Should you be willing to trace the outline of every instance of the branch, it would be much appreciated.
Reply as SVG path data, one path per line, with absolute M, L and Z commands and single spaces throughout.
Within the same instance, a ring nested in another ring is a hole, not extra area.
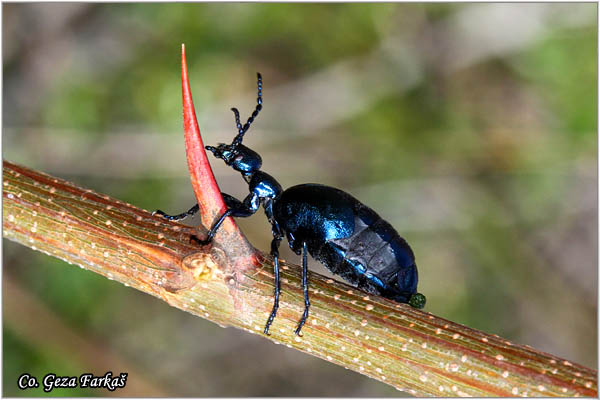
M 444 396 L 597 396 L 596 371 L 496 336 L 487 334 L 386 299 L 370 295 L 315 273 L 310 273 L 311 314 L 300 338 L 293 333 L 304 308 L 299 266 L 282 262 L 282 295 L 279 313 L 272 326 L 270 339 L 361 373 L 417 396 L 433 395 Z M 3 167 L 3 231 L 5 237 L 163 299 L 171 305 L 224 326 L 232 326 L 260 335 L 272 306 L 273 270 L 271 258 L 258 252 L 255 261 L 236 273 L 227 265 L 224 251 L 216 246 L 200 247 L 189 239 L 199 230 L 152 216 L 144 210 L 53 177 L 5 161 Z

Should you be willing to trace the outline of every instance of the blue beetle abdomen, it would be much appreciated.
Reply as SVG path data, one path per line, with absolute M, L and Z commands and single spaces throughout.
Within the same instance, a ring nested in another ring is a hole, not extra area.
M 412 293 L 416 293 L 418 278 L 414 255 L 411 249 L 404 239 L 400 237 L 389 223 L 380 218 L 366 221 L 372 222 L 369 226 L 361 216 L 362 212 L 358 212 L 355 221 L 355 233 L 348 238 L 332 240 L 330 244 L 332 250 L 343 256 L 343 263 L 353 270 L 356 275 L 350 281 L 357 281 L 358 287 L 369 292 L 378 294 L 402 302 L 406 302 Z M 370 216 L 377 215 L 372 210 L 368 209 Z
M 394 228 L 374 211 L 343 191 L 327 186 L 315 184 L 304 184 L 288 188 L 276 201 L 274 207 L 274 215 L 280 226 L 288 235 L 292 249 L 299 253 L 302 243 L 306 242 L 309 253 L 332 272 L 360 289 L 387 297 L 400 302 L 407 302 L 411 294 L 416 293 L 418 278 L 414 255 L 408 243 L 400 237 Z
M 284 191 L 274 204 L 274 215 L 281 228 L 294 236 L 297 248 L 301 246 L 301 242 L 306 242 L 310 253 L 314 256 L 314 252 L 323 244 L 330 240 L 343 238 L 351 236 L 354 230 L 354 212 L 356 199 L 341 190 L 318 184 L 302 184 L 290 188 Z

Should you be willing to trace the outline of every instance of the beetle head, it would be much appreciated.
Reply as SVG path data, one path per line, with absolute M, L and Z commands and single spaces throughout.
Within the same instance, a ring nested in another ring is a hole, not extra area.
M 259 154 L 247 147 L 241 144 L 234 144 L 230 145 L 221 143 L 217 147 L 209 146 L 204 147 L 213 153 L 215 157 L 222 159 L 229 166 L 245 175 L 249 175 L 260 169 L 262 165 L 262 160 Z

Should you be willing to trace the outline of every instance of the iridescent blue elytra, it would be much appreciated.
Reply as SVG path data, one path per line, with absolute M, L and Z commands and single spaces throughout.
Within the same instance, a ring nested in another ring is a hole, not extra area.
M 302 280 L 305 303 L 305 310 L 295 332 L 299 335 L 308 315 L 310 306 L 308 295 L 307 252 L 331 271 L 359 289 L 419 308 L 425 305 L 425 296 L 417 292 L 418 274 L 413 251 L 405 240 L 399 236 L 395 229 L 374 211 L 347 193 L 335 188 L 312 183 L 293 186 L 284 191 L 279 183 L 270 175 L 260 170 L 263 162 L 259 154 L 241 144 L 244 135 L 262 108 L 262 78 L 258 73 L 258 95 L 256 108 L 246 123 L 242 127 L 238 110 L 233 107 L 238 134 L 230 145 L 221 143 L 217 147 L 205 146 L 212 153 L 241 174 L 249 186 L 249 194 L 242 202 L 223 192 L 227 210 L 214 224 L 202 244 L 209 244 L 221 224 L 228 216 L 247 217 L 257 212 L 261 204 L 272 227 L 271 255 L 274 259 L 275 287 L 274 304 L 264 330 L 267 335 L 279 307 L 280 284 L 279 279 L 279 246 L 284 234 L 292 250 L 298 255 L 302 254 Z M 154 213 L 172 220 L 178 220 L 197 212 L 199 207 L 195 205 L 188 212 L 172 216 L 158 210 Z

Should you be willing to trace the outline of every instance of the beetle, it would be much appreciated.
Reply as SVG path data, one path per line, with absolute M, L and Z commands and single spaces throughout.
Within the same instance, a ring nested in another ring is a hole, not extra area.
M 238 132 L 231 144 L 220 143 L 217 147 L 209 146 L 204 147 L 243 176 L 249 187 L 249 195 L 242 201 L 222 192 L 227 209 L 217 220 L 210 229 L 205 240 L 200 240 L 201 245 L 210 243 L 226 217 L 247 217 L 255 214 L 262 205 L 272 230 L 271 254 L 274 260 L 275 289 L 273 307 L 263 331 L 267 336 L 279 306 L 280 285 L 279 270 L 279 246 L 285 234 L 291 249 L 298 255 L 302 254 L 302 282 L 305 306 L 304 311 L 295 331 L 298 336 L 309 314 L 310 303 L 308 294 L 307 253 L 320 262 L 330 271 L 361 290 L 418 308 L 424 308 L 426 297 L 417 291 L 418 274 L 413 251 L 408 244 L 387 221 L 383 220 L 377 213 L 346 192 L 327 186 L 314 183 L 300 184 L 284 190 L 275 178 L 261 170 L 262 160 L 259 154 L 242 144 L 243 137 L 262 108 L 262 75 L 257 73 L 258 94 L 256 107 L 245 124 L 241 124 L 239 111 L 232 107 Z M 169 215 L 159 210 L 152 213 L 171 220 L 180 220 L 197 212 L 199 208 L 197 204 L 186 212 L 176 215 Z

